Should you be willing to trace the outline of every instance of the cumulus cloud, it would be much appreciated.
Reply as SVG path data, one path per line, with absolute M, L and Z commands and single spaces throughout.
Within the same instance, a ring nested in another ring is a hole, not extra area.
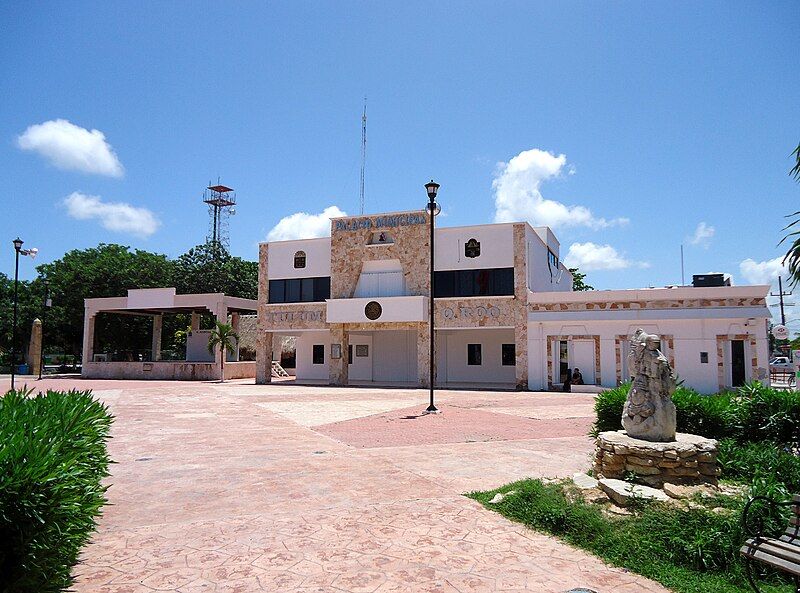
M 613 247 L 607 244 L 601 246 L 591 242 L 572 243 L 564 260 L 566 266 L 572 268 L 578 267 L 581 272 L 604 270 L 616 270 L 637 267 L 645 268 L 650 266 L 645 262 L 635 262 L 626 258 Z
M 88 130 L 63 119 L 57 119 L 29 126 L 17 139 L 17 146 L 23 150 L 37 152 L 57 168 L 113 177 L 123 177 L 124 169 L 113 149 L 100 130 Z
M 117 232 L 129 233 L 143 237 L 147 237 L 155 233 L 161 224 L 152 211 L 121 202 L 104 202 L 101 197 L 84 194 L 80 192 L 74 192 L 65 198 L 63 202 L 70 217 L 80 220 L 97 220 L 106 229 Z
M 764 261 L 756 261 L 750 258 L 743 260 L 739 265 L 741 275 L 748 284 L 771 284 L 776 283 L 779 276 L 787 278 L 788 274 L 786 267 L 782 264 L 783 256 L 779 256 L 773 259 Z
M 715 227 L 708 225 L 704 222 L 700 222 L 697 226 L 693 235 L 688 239 L 690 244 L 697 245 L 701 245 L 707 248 L 715 233 Z
M 330 235 L 330 218 L 346 216 L 346 214 L 336 206 L 329 206 L 317 215 L 304 212 L 298 212 L 282 218 L 269 232 L 267 236 L 267 241 L 276 241 L 322 237 Z
M 567 166 L 566 155 L 562 154 L 557 156 L 549 152 L 538 149 L 532 149 L 521 152 L 508 161 L 499 163 L 492 186 L 495 194 L 495 222 L 509 222 L 526 220 L 535 225 L 543 225 L 554 227 L 584 226 L 594 229 L 600 229 L 629 222 L 625 217 L 611 220 L 595 217 L 589 209 L 583 206 L 569 206 L 557 201 L 544 198 L 540 189 L 542 182 L 559 176 L 565 169 L 569 175 L 575 170 Z

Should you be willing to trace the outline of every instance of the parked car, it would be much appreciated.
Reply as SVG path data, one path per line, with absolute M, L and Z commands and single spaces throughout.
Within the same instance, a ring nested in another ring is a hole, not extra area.
M 782 356 L 776 356 L 771 359 L 769 363 L 769 367 L 771 372 L 792 372 L 794 369 L 791 361 L 788 357 Z

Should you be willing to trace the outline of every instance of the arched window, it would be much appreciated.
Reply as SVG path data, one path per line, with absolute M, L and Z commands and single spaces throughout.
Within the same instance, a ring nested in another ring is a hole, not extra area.
M 465 247 L 465 256 L 468 258 L 477 258 L 480 254 L 480 242 L 473 238 L 471 238 L 466 242 Z
M 294 256 L 294 268 L 306 268 L 306 253 L 303 251 L 297 251 Z

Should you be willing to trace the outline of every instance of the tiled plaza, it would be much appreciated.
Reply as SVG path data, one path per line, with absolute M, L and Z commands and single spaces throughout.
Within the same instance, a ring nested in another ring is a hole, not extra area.
M 419 390 L 315 387 L 286 384 L 124 382 L 45 379 L 36 388 L 93 388 L 116 417 L 110 449 L 114 461 L 107 506 L 97 535 L 77 570 L 77 593 L 214 592 L 354 592 L 424 591 L 449 592 L 516 591 L 563 592 L 583 585 L 601 593 L 665 591 L 662 587 L 622 570 L 610 568 L 592 556 L 509 521 L 461 495 L 470 490 L 492 488 L 523 477 L 564 477 L 589 468 L 593 444 L 586 434 L 592 419 L 592 395 L 462 391 L 440 391 L 441 415 L 422 416 L 428 392 Z

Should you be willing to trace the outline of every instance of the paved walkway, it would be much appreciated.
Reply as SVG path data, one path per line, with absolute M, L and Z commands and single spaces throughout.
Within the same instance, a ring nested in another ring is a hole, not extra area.
M 279 385 L 89 381 L 46 379 L 39 386 L 93 388 L 117 417 L 110 446 L 115 461 L 107 506 L 95 542 L 88 547 L 77 573 L 77 593 L 204 592 L 447 592 L 518 591 L 559 592 L 581 586 L 605 592 L 664 592 L 663 588 L 637 576 L 608 567 L 596 558 L 511 522 L 462 496 L 467 490 L 492 488 L 527 476 L 568 476 L 589 466 L 592 444 L 585 435 L 593 413 L 591 395 L 448 391 L 440 393 L 441 416 L 421 416 L 428 393 L 419 390 L 341 389 Z

